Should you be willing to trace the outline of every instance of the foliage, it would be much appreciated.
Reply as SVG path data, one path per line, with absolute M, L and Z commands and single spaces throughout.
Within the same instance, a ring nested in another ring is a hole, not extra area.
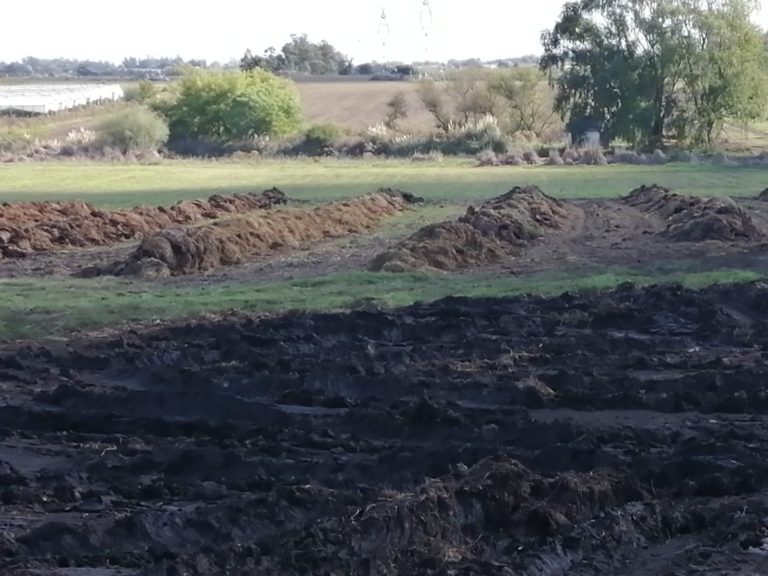
M 683 52 L 685 92 L 688 96 L 687 120 L 690 140 L 697 145 L 710 146 L 723 129 L 724 121 L 729 118 L 744 122 L 762 117 L 765 112 L 765 104 L 768 97 L 768 82 L 766 78 L 766 51 L 762 34 L 749 19 L 755 4 L 743 1 L 722 2 L 718 10 L 698 10 L 691 15 L 692 25 L 684 29 L 683 36 L 686 42 L 694 48 Z
M 273 48 L 268 48 L 262 56 L 254 55 L 249 49 L 241 59 L 240 68 L 244 71 L 262 69 L 274 72 L 291 72 L 306 73 L 315 75 L 334 74 L 350 74 L 353 70 L 352 61 L 325 40 L 318 43 L 310 41 L 307 35 L 291 35 L 291 41 L 285 44 L 279 53 Z
M 336 125 L 327 123 L 312 126 L 305 132 L 303 141 L 298 145 L 294 147 L 294 152 L 297 153 L 311 155 L 321 155 L 326 153 L 334 147 L 340 140 L 342 136 L 342 132 Z
M 495 115 L 498 107 L 498 99 L 496 94 L 489 89 L 489 72 L 481 69 L 465 69 L 449 73 L 444 82 L 436 82 L 431 80 L 423 81 L 419 88 L 419 95 L 425 107 L 435 119 L 436 125 L 440 130 L 447 132 L 451 125 L 462 124 L 477 120 L 488 115 Z
M 423 81 L 419 87 L 419 96 L 424 106 L 433 117 L 436 123 L 436 127 L 441 130 L 447 132 L 451 123 L 452 117 L 449 107 L 444 94 L 438 87 L 437 83 L 433 81 Z
M 489 89 L 505 101 L 512 133 L 521 131 L 532 132 L 540 136 L 555 125 L 557 120 L 553 105 L 553 98 L 551 90 L 547 84 L 545 75 L 541 72 L 534 68 L 518 68 L 499 72 L 489 81 Z
M 163 119 L 149 109 L 142 107 L 132 107 L 106 118 L 98 127 L 98 142 L 105 147 L 118 149 L 125 153 L 140 151 L 155 151 L 167 142 L 169 135 L 169 129 Z
M 160 95 L 161 91 L 157 84 L 153 82 L 145 80 L 143 80 L 134 85 L 130 85 L 124 88 L 124 100 L 130 102 L 135 102 L 149 105 Z
M 577 0 L 566 3 L 558 24 L 542 36 L 545 52 L 540 66 L 550 72 L 557 91 L 555 106 L 562 117 L 592 117 L 603 126 L 606 140 L 621 138 L 630 142 L 655 146 L 661 145 L 668 130 L 675 126 L 678 138 L 690 138 L 695 142 L 711 143 L 714 134 L 726 117 L 753 118 L 762 114 L 761 102 L 765 93 L 764 49 L 759 31 L 749 20 L 756 6 L 752 0 Z
M 408 103 L 404 92 L 400 91 L 395 94 L 392 97 L 386 104 L 388 111 L 384 123 L 387 128 L 396 129 L 399 121 L 408 118 Z
M 177 97 L 169 102 L 159 104 L 158 108 L 168 117 L 172 139 L 209 139 L 219 142 L 230 142 L 262 136 L 278 136 L 292 133 L 300 126 L 301 110 L 298 96 L 293 83 L 263 70 L 254 70 L 250 72 L 211 72 L 193 71 L 186 74 L 179 83 Z

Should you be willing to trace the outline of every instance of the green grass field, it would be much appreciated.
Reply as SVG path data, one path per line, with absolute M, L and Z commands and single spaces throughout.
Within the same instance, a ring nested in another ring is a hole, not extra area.
M 379 234 L 404 234 L 426 223 L 452 217 L 470 203 L 500 194 L 515 185 L 538 184 L 546 192 L 564 198 L 617 197 L 644 183 L 659 183 L 689 194 L 751 196 L 768 186 L 768 170 L 674 164 L 658 167 L 632 166 L 587 167 L 477 168 L 472 160 L 447 160 L 442 163 L 416 163 L 401 161 L 268 161 L 246 162 L 224 161 L 167 161 L 154 165 L 59 162 L 0 165 L 0 201 L 81 199 L 112 208 L 143 204 L 161 204 L 218 193 L 257 191 L 277 185 L 294 198 L 318 203 L 346 198 L 384 186 L 399 187 L 425 197 L 431 205 L 391 219 Z M 455 295 L 494 296 L 522 293 L 552 294 L 566 290 L 609 288 L 627 280 L 642 284 L 657 282 L 677 282 L 696 287 L 718 282 L 747 281 L 763 277 L 761 273 L 740 268 L 705 270 L 685 262 L 667 262 L 664 267 L 638 269 L 592 268 L 566 273 L 554 271 L 527 276 L 492 276 L 482 272 L 460 275 L 345 273 L 279 283 L 154 283 L 114 279 L 82 280 L 55 278 L 0 281 L 0 338 L 24 338 L 121 325 L 130 322 L 150 322 L 232 310 L 263 311 L 349 308 L 370 300 L 387 307 Z
M 744 282 L 759 279 L 762 275 L 749 270 L 723 269 L 703 272 L 683 271 L 656 273 L 626 269 L 586 271 L 578 276 L 551 272 L 521 277 L 500 277 L 479 273 L 453 276 L 421 273 L 397 274 L 362 272 L 346 273 L 280 283 L 204 285 L 177 287 L 107 278 L 96 280 L 66 280 L 56 279 L 0 281 L 0 339 L 36 338 L 86 329 L 119 328 L 131 323 L 186 318 L 208 313 L 349 309 L 371 303 L 383 307 L 407 305 L 416 302 L 426 302 L 449 296 L 496 297 L 527 293 L 549 295 L 563 292 L 612 288 L 623 282 L 632 282 L 639 285 L 675 282 L 691 287 L 700 287 L 723 282 Z
M 515 185 L 536 184 L 549 194 L 563 198 L 605 198 L 622 196 L 641 184 L 659 183 L 684 193 L 708 195 L 753 196 L 768 186 L 768 171 L 760 168 L 720 167 L 704 165 L 670 164 L 665 166 L 551 167 L 476 167 L 473 159 L 451 159 L 440 163 L 418 163 L 409 161 L 379 160 L 369 162 L 356 160 L 269 160 L 245 162 L 225 161 L 166 161 L 153 165 L 123 163 L 69 162 L 0 164 L 0 201 L 81 199 L 106 207 L 114 208 L 145 204 L 167 204 L 183 199 L 206 197 L 212 194 L 257 191 L 274 186 L 281 188 L 293 198 L 322 202 L 347 198 L 385 186 L 398 187 L 425 197 L 431 201 L 463 204 L 499 194 Z

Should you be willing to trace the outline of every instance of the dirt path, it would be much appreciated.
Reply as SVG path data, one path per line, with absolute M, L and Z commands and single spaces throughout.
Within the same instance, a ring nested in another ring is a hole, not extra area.
M 696 292 L 676 288 L 622 289 L 614 293 L 496 300 L 454 299 L 392 311 L 339 314 L 296 314 L 260 319 L 242 316 L 71 342 L 7 348 L 0 355 L 0 573 L 61 575 L 60 567 L 98 569 L 98 574 L 262 574 L 439 575 L 715 576 L 768 575 L 768 307 L 768 288 L 745 285 Z

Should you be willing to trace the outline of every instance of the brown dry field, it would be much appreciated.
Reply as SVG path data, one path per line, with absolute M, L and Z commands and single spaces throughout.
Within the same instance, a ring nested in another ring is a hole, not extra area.
M 387 112 L 386 103 L 398 92 L 405 93 L 408 103 L 409 117 L 401 123 L 404 129 L 415 132 L 427 131 L 433 128 L 433 120 L 418 98 L 418 82 L 302 82 L 297 84 L 301 97 L 306 119 L 311 123 L 332 123 L 350 131 L 359 132 L 383 120 Z

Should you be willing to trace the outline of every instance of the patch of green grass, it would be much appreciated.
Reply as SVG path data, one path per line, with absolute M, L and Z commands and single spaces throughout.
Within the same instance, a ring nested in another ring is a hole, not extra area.
M 752 281 L 764 277 L 756 272 L 736 269 L 722 269 L 705 272 L 675 272 L 661 275 L 621 269 L 575 273 L 543 273 L 523 277 L 480 274 L 467 275 L 397 274 L 358 272 L 331 275 L 280 283 L 179 286 L 172 283 L 154 284 L 107 278 L 95 280 L 67 280 L 57 279 L 0 281 L 0 339 L 30 338 L 67 333 L 78 330 L 118 326 L 132 322 L 176 319 L 200 314 L 233 310 L 271 312 L 289 310 L 324 310 L 345 309 L 363 302 L 374 302 L 385 307 L 406 305 L 419 301 L 431 301 L 448 296 L 495 297 L 524 293 L 554 294 L 566 291 L 604 289 L 629 281 L 639 284 L 662 282 L 677 282 L 693 287 L 701 287 L 715 283 Z
M 291 160 L 221 161 L 164 161 L 154 165 L 119 163 L 65 161 L 44 163 L 0 164 L 0 201 L 82 199 L 105 207 L 116 208 L 144 204 L 157 205 L 214 194 L 257 191 L 277 185 L 293 198 L 324 202 L 352 197 L 384 186 L 398 187 L 439 203 L 465 204 L 493 197 L 517 185 L 536 184 L 549 194 L 563 198 L 605 198 L 622 196 L 641 184 L 659 183 L 684 193 L 707 195 L 754 195 L 765 187 L 765 170 L 756 168 L 706 166 L 671 164 L 664 166 L 550 167 L 477 167 L 472 159 L 448 159 L 441 163 L 416 163 L 399 160 Z

